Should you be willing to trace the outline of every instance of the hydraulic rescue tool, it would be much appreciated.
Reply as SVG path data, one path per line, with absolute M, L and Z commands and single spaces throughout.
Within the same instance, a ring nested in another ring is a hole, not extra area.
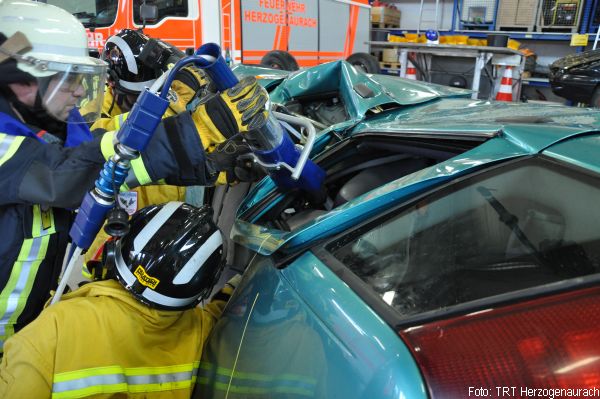
M 313 146 L 315 135 L 315 129 L 307 120 L 276 112 L 270 110 L 270 104 L 266 104 L 267 116 L 260 114 L 250 122 L 247 133 L 243 134 L 244 140 L 248 143 L 257 162 L 265 168 L 278 187 L 282 189 L 289 189 L 298 188 L 313 193 L 321 193 L 325 172 L 308 158 Z M 204 69 L 209 78 L 220 92 L 230 89 L 238 83 L 238 79 L 227 65 L 221 54 L 221 49 L 217 44 L 209 43 L 200 47 L 195 54 L 203 61 L 200 67 Z M 277 118 L 284 121 L 301 125 L 305 127 L 308 133 L 302 153 L 294 144 Z
M 128 232 L 127 214 L 119 206 L 116 197 L 129 171 L 131 162 L 140 156 L 140 152 L 144 151 L 169 104 L 167 97 L 171 85 L 178 71 L 186 65 L 193 63 L 198 67 L 203 69 L 218 91 L 224 91 L 235 86 L 238 80 L 226 63 L 222 56 L 220 47 L 212 42 L 200 47 L 193 56 L 184 58 L 177 62 L 171 70 L 155 82 L 151 88 L 142 92 L 116 137 L 115 153 L 105 164 L 92 190 L 85 196 L 70 232 L 71 238 L 75 247 L 51 304 L 59 301 L 76 262 L 83 251 L 88 249 L 102 226 L 108 214 L 109 219 L 105 228 L 108 234 L 119 237 Z M 308 159 L 315 137 L 315 128 L 303 119 L 270 111 L 267 103 L 267 116 L 252 121 L 248 132 L 243 135 L 254 155 L 256 161 L 265 168 L 278 187 L 283 189 L 300 188 L 312 193 L 321 193 L 325 172 Z M 287 122 L 300 124 L 307 129 L 308 135 L 302 152 L 294 145 L 276 116 Z

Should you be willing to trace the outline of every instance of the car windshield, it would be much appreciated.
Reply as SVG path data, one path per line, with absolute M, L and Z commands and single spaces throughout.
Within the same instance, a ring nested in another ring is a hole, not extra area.
M 328 250 L 380 295 L 384 301 L 405 316 L 441 309 L 479 299 L 600 272 L 600 180 L 537 157 L 512 163 L 451 185 L 418 201 L 407 208 L 381 218 L 327 246 Z
M 86 27 L 104 27 L 112 25 L 116 18 L 118 4 L 118 0 L 48 0 L 46 3 L 60 7 L 68 11 L 78 18 L 81 23 Z

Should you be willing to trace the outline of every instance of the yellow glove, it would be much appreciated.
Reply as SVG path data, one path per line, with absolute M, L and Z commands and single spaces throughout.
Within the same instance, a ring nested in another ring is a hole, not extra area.
M 214 94 L 197 107 L 192 113 L 192 117 L 206 152 L 210 154 L 216 151 L 222 153 L 221 148 L 232 148 L 225 143 L 228 139 L 240 133 L 246 132 L 255 118 L 266 119 L 267 113 L 265 106 L 268 100 L 268 92 L 257 83 L 256 77 L 249 76 L 244 78 L 234 87 L 220 94 Z M 221 172 L 215 184 L 231 184 L 238 180 L 232 172 L 239 164 L 238 156 L 249 151 L 235 151 L 230 158 L 230 165 L 225 165 L 220 156 L 216 166 Z
M 190 104 L 202 94 L 208 82 L 203 71 L 193 65 L 188 65 L 178 72 L 171 86 L 170 94 L 171 100 L 169 108 L 165 114 L 165 117 L 180 113 L 186 111 L 189 104 Z
M 252 121 L 257 117 L 262 120 L 266 119 L 268 115 L 265 106 L 269 99 L 266 90 L 259 85 L 255 77 L 249 76 L 244 78 L 235 86 L 225 92 L 222 98 L 230 110 L 234 109 L 238 112 L 233 112 L 240 133 L 248 131 Z
M 268 92 L 257 83 L 256 77 L 249 76 L 244 78 L 234 87 L 222 93 L 213 95 L 195 110 L 192 116 L 205 148 L 209 153 L 217 145 L 238 134 L 248 131 L 248 127 L 255 118 L 266 119 L 267 113 L 265 106 L 268 100 Z

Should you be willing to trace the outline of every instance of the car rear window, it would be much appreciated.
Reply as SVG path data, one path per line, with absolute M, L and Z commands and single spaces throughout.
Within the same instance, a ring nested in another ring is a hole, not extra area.
M 505 165 L 445 187 L 405 208 L 387 215 L 349 234 L 325 248 L 372 288 L 387 303 L 403 315 L 409 316 L 445 308 L 475 300 L 596 273 L 600 270 L 600 183 L 598 178 L 541 158 L 533 158 Z

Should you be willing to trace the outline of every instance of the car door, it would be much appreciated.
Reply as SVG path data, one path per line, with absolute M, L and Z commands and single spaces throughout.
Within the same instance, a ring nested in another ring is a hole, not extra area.
M 200 366 L 194 398 L 424 398 L 424 387 L 417 369 L 406 348 L 392 329 L 377 315 L 369 310 L 361 299 L 311 253 L 307 252 L 281 270 L 276 267 L 269 258 L 256 259 L 245 273 L 243 282 L 237 289 L 206 345 Z

